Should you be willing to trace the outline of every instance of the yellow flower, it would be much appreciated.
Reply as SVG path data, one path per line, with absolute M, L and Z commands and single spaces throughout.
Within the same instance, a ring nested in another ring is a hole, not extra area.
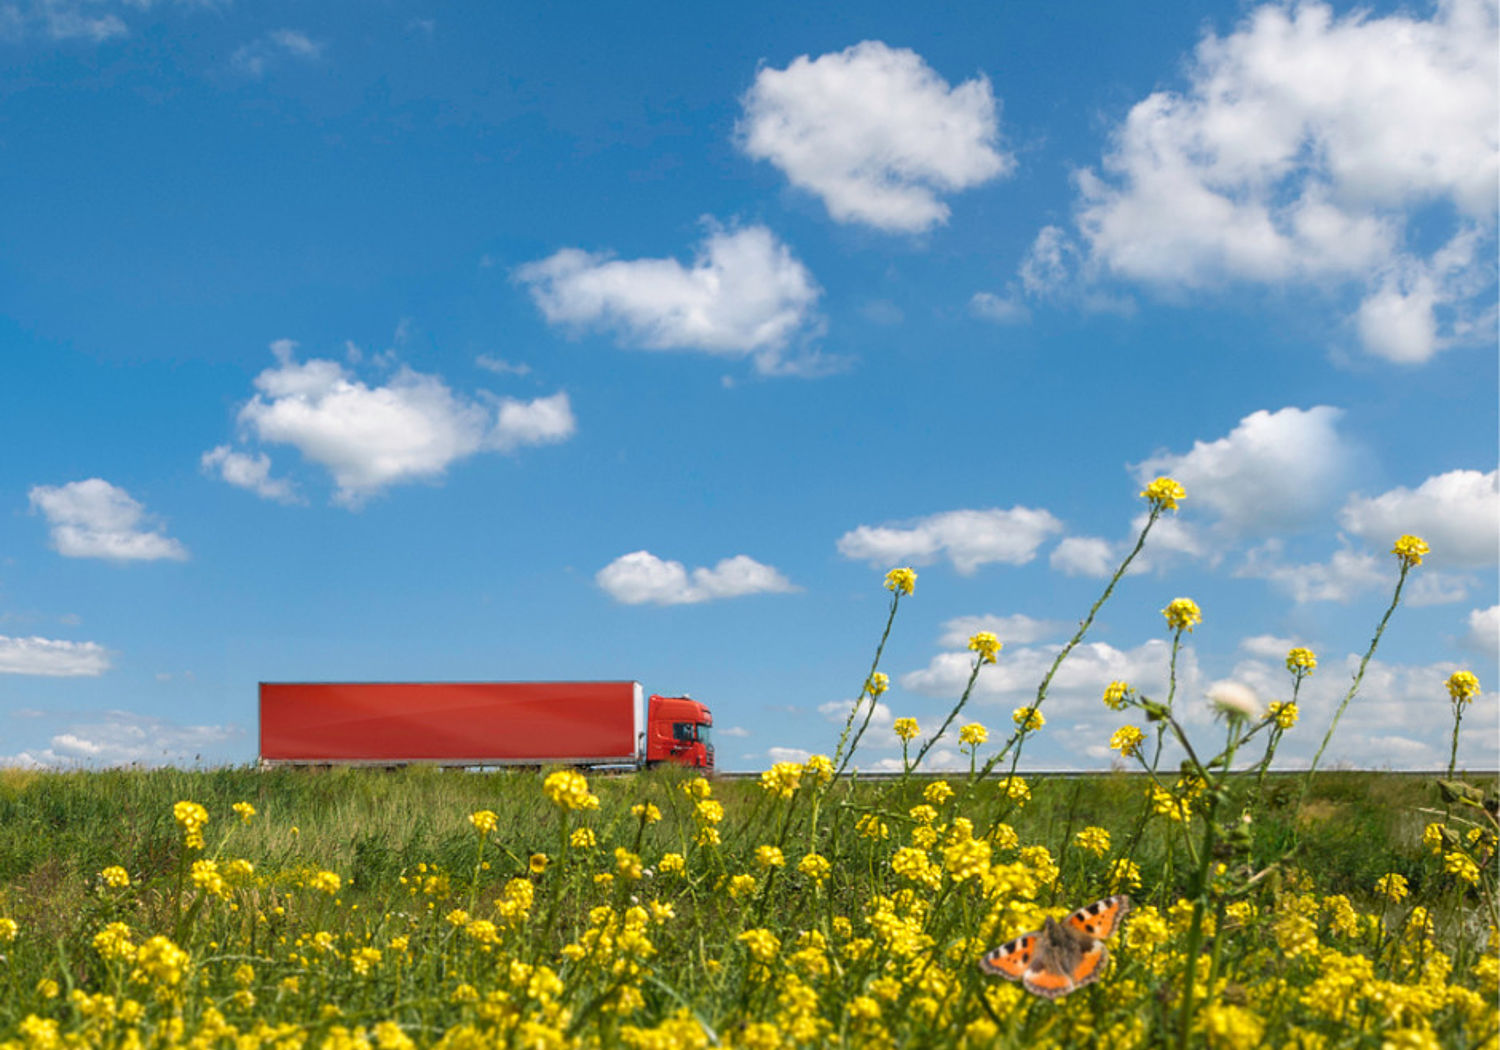
M 206 809 L 197 803 L 189 801 L 180 801 L 174 805 L 174 817 L 183 829 L 185 847 L 192 849 L 204 849 L 202 830 L 209 818 Z
M 363 976 L 368 975 L 375 966 L 379 964 L 383 953 L 378 949 L 368 946 L 355 950 L 350 957 L 351 966 L 356 973 Z
M 107 960 L 134 961 L 136 948 L 131 939 L 131 930 L 125 922 L 112 922 L 93 937 L 93 946 L 101 957 Z
M 1128 683 L 1116 680 L 1111 682 L 1104 692 L 1103 701 L 1106 706 L 1113 710 L 1121 710 L 1125 705 L 1127 695 L 1131 688 Z
M 763 790 L 783 800 L 792 798 L 800 785 L 803 767 L 799 762 L 778 762 L 761 774 L 760 783 Z
M 977 747 L 985 743 L 988 737 L 987 729 L 982 723 L 970 723 L 961 727 L 959 735 L 960 744 Z
M 1114 732 L 1110 738 L 1109 747 L 1117 751 L 1125 758 L 1140 754 L 1140 747 L 1146 737 L 1143 731 L 1133 726 L 1124 726 Z
M 946 780 L 934 780 L 923 790 L 923 796 L 926 801 L 936 806 L 941 806 L 956 794 Z
M 115 888 L 123 888 L 129 886 L 130 880 L 128 873 L 124 867 L 113 865 L 105 868 L 99 874 L 100 879 L 105 885 Z
M 1297 723 L 1299 714 L 1298 705 L 1291 702 L 1277 702 L 1268 703 L 1268 713 L 1274 717 L 1279 728 L 1286 730 L 1291 728 Z
M 685 859 L 681 854 L 670 852 L 663 855 L 658 864 L 658 869 L 661 873 L 679 875 L 685 871 Z
M 910 567 L 891 569 L 885 577 L 885 588 L 899 595 L 909 595 L 913 593 L 917 575 Z
M 1185 488 L 1171 477 L 1161 476 L 1151 482 L 1139 495 L 1149 501 L 1153 506 L 1162 510 L 1177 510 L 1178 501 L 1186 498 Z
M 870 677 L 865 686 L 865 690 L 871 698 L 876 698 L 886 692 L 889 686 L 889 678 L 885 673 L 875 672 Z
M 339 891 L 342 885 L 342 879 L 336 872 L 324 870 L 315 873 L 306 881 L 309 888 L 323 892 L 331 896 Z
M 776 846 L 762 845 L 755 849 L 755 861 L 758 867 L 765 869 L 785 866 L 785 860 L 782 850 Z
M 1013 722 L 1025 731 L 1030 732 L 1038 730 L 1045 725 L 1045 718 L 1036 707 L 1023 707 L 1013 710 Z
M 1003 646 L 994 633 L 982 631 L 972 635 L 968 642 L 968 649 L 979 654 L 980 663 L 994 663 Z
M 835 772 L 832 761 L 828 756 L 821 754 L 813 754 L 804 765 L 804 772 L 819 784 L 825 784 L 831 781 Z
M 147 979 L 162 985 L 175 985 L 180 982 L 190 961 L 189 955 L 165 936 L 158 935 L 150 938 L 141 945 L 135 954 L 138 971 Z
M 1379 878 L 1374 886 L 1377 896 L 1389 901 L 1398 902 L 1406 898 L 1409 892 L 1408 882 L 1404 876 L 1396 873 L 1390 873 Z
M 1444 867 L 1446 872 L 1471 885 L 1477 885 L 1479 880 L 1479 869 L 1475 862 L 1465 854 L 1457 851 L 1452 851 L 1444 855 Z
M 481 835 L 486 835 L 495 831 L 498 825 L 498 816 L 491 810 L 480 810 L 471 814 L 469 818 L 471 823 Z
M 917 736 L 920 731 L 915 719 L 908 717 L 895 719 L 893 727 L 894 733 L 904 741 L 908 742 Z
M 233 804 L 231 808 L 233 812 L 241 818 L 242 823 L 249 824 L 256 814 L 256 810 L 254 806 L 248 802 L 241 801 Z
M 1008 777 L 1004 785 L 1004 791 L 1009 799 L 1023 803 L 1030 800 L 1032 796 L 1028 785 L 1024 778 L 1012 775 Z
M 1195 602 L 1187 598 L 1176 598 L 1162 612 L 1166 618 L 1169 626 L 1176 630 L 1186 630 L 1191 632 L 1194 626 L 1202 622 L 1201 612 Z
M 766 963 L 772 961 L 780 951 L 781 945 L 780 940 L 768 929 L 758 928 L 745 931 L 736 938 L 745 945 L 750 955 L 759 962 Z
M 599 799 L 589 792 L 586 778 L 578 771 L 569 769 L 556 771 L 548 775 L 543 784 L 544 792 L 553 803 L 565 810 L 574 811 L 599 808 Z
M 661 812 L 655 804 L 646 803 L 644 804 L 637 804 L 631 807 L 631 813 L 644 824 L 658 823 L 662 818 Z
M 1102 856 L 1111 850 L 1110 832 L 1105 828 L 1094 826 L 1089 826 L 1078 832 L 1074 839 L 1074 844 L 1081 849 L 1093 853 L 1097 856 Z
M 1311 674 L 1317 665 L 1316 655 L 1309 649 L 1302 647 L 1295 647 L 1289 651 L 1286 661 L 1286 668 L 1294 674 L 1305 675 Z
M 1456 703 L 1470 703 L 1474 697 L 1480 693 L 1480 682 L 1472 672 L 1465 670 L 1453 673 L 1448 679 L 1446 685 L 1451 699 Z
M 1424 556 L 1431 552 L 1428 544 L 1421 538 L 1410 534 L 1406 534 L 1399 537 L 1392 549 L 1392 553 L 1397 555 L 1403 566 L 1407 568 L 1420 565 Z
M 643 873 L 642 861 L 638 855 L 623 847 L 617 847 L 615 851 L 617 870 L 621 877 L 631 881 L 639 880 Z
M 549 862 L 549 858 L 547 854 L 543 853 L 535 853 L 530 855 L 528 862 L 528 871 L 534 875 L 539 875 L 545 872 Z
M 731 877 L 729 885 L 729 893 L 732 898 L 737 899 L 754 893 L 757 887 L 757 881 L 754 876 L 744 873 Z
M 807 853 L 798 864 L 798 872 L 820 884 L 826 879 L 831 872 L 831 864 L 827 859 L 816 853 Z
M 570 834 L 570 844 L 573 848 L 582 849 L 592 848 L 596 843 L 594 832 L 588 828 L 577 828 Z
M 19 927 L 15 920 L 7 917 L 0 917 L 0 943 L 9 943 L 14 941 L 18 937 Z

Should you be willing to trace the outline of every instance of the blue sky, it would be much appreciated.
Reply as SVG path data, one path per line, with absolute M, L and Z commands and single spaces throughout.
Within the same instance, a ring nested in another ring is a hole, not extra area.
M 1487 689 L 1467 719 L 1462 761 L 1494 768 L 1497 670 L 1497 11 L 1483 0 L 1424 5 L 963 6 L 938 14 L 903 4 L 539 8 L 0 0 L 0 531 L 0 763 L 26 765 L 253 761 L 258 680 L 637 678 L 651 691 L 692 693 L 716 711 L 721 766 L 745 770 L 832 747 L 885 621 L 887 568 L 918 569 L 882 664 L 892 680 L 859 763 L 877 769 L 899 758 L 891 717 L 937 727 L 962 689 L 969 633 L 992 628 L 1006 645 L 964 714 L 1002 735 L 1135 536 L 1145 481 L 1171 473 L 1188 491 L 1057 680 L 1025 762 L 1035 768 L 1108 768 L 1107 737 L 1123 720 L 1098 700 L 1114 678 L 1159 695 L 1165 678 L 1163 606 L 1189 595 L 1205 614 L 1179 664 L 1183 710 L 1209 734 L 1203 692 L 1226 678 L 1284 700 L 1286 649 L 1311 646 L 1321 660 L 1282 755 L 1294 766 L 1314 750 L 1395 585 L 1394 538 L 1417 532 L 1432 545 L 1328 754 L 1337 762 L 1395 769 L 1446 764 L 1448 673 L 1471 668 Z M 952 740 L 934 750 L 938 766 L 962 761 Z

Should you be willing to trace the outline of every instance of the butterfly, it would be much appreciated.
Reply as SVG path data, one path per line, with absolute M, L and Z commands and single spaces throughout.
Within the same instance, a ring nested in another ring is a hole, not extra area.
M 1099 979 L 1106 969 L 1109 956 L 1104 941 L 1118 929 L 1132 906 L 1127 895 L 1114 895 L 1078 909 L 1059 922 L 1048 916 L 1042 929 L 1019 936 L 986 953 L 978 962 L 982 971 L 1019 981 L 1033 994 L 1054 1000 Z

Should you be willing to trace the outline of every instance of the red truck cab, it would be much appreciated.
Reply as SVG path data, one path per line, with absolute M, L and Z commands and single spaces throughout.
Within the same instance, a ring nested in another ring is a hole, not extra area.
M 712 715 L 706 706 L 688 697 L 666 697 L 654 694 L 649 697 L 645 762 L 649 765 L 667 761 L 711 771 L 714 766 L 714 751 L 711 734 Z

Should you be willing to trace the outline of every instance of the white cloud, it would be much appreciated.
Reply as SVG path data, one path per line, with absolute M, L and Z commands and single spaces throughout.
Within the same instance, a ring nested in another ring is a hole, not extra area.
M 136 764 L 150 766 L 166 765 L 185 766 L 206 758 L 216 758 L 223 745 L 243 735 L 243 729 L 232 725 L 179 725 L 160 718 L 121 711 L 106 711 L 90 721 L 69 725 L 51 737 L 47 747 L 0 756 L 0 766 L 45 767 L 109 767 Z
M 1259 533 L 1304 527 L 1316 521 L 1349 468 L 1354 452 L 1336 429 L 1343 412 L 1327 405 L 1309 409 L 1285 408 L 1275 412 L 1259 410 L 1242 419 L 1230 434 L 1213 442 L 1196 441 L 1191 451 L 1183 454 L 1160 453 L 1131 468 L 1142 485 L 1158 475 L 1170 475 L 1184 485 L 1190 504 L 1205 506 L 1218 514 L 1221 525 L 1234 533 Z
M 1243 638 L 1239 643 L 1239 648 L 1252 655 L 1263 658 L 1284 660 L 1291 649 L 1300 645 L 1306 648 L 1306 643 L 1298 643 L 1288 638 L 1265 634 Z
M 301 31 L 283 28 L 269 32 L 256 40 L 242 46 L 235 51 L 230 60 L 234 69 L 241 73 L 254 78 L 262 77 L 269 67 L 285 59 L 307 62 L 315 61 L 321 57 L 325 45 L 311 39 Z
M 0 674 L 9 674 L 60 677 L 90 677 L 102 675 L 110 666 L 110 652 L 97 643 L 47 639 L 33 636 L 25 638 L 0 635 Z
M 597 572 L 595 579 L 599 586 L 615 600 L 624 604 L 688 604 L 762 593 L 786 593 L 799 590 L 777 570 L 742 554 L 720 560 L 713 568 L 699 567 L 689 572 L 682 563 L 660 559 L 646 550 L 640 550 L 619 557 Z
M 1114 133 L 1100 171 L 1081 171 L 1075 221 L 1082 248 L 1056 234 L 1026 260 L 1034 278 L 1056 284 L 1059 269 L 1080 268 L 1177 293 L 1240 281 L 1278 287 L 1352 288 L 1363 300 L 1352 320 L 1368 352 L 1398 362 L 1419 362 L 1476 329 L 1474 314 L 1491 308 L 1493 229 L 1500 151 L 1495 4 L 1489 0 L 1447 0 L 1426 21 L 1402 12 L 1378 18 L 1359 8 L 1339 18 L 1322 2 L 1260 5 L 1228 37 L 1206 36 L 1198 46 L 1184 92 L 1157 91 L 1137 104 Z
M 515 363 L 490 355 L 482 354 L 475 358 L 475 363 L 480 367 L 488 371 L 502 375 L 511 374 L 519 376 L 525 376 L 530 374 L 532 370 L 530 365 L 523 363 Z
M 1110 543 L 1103 539 L 1091 537 L 1067 537 L 1060 542 L 1050 555 L 1049 562 L 1051 567 L 1069 576 L 1110 577 L 1117 567 L 1118 560 Z
M 878 526 L 862 525 L 839 538 L 837 546 L 842 556 L 884 566 L 906 563 L 924 565 L 946 556 L 960 574 L 969 575 L 983 565 L 996 562 L 1018 565 L 1031 561 L 1047 536 L 1062 530 L 1062 524 L 1046 510 L 1017 507 L 1009 509 L 965 510 L 945 512 L 902 523 Z
M 1493 605 L 1486 609 L 1477 609 L 1470 612 L 1467 621 L 1468 630 L 1465 640 L 1468 645 L 1491 656 L 1500 655 L 1500 605 Z
M 1495 565 L 1500 556 L 1500 471 L 1484 474 L 1474 470 L 1457 470 L 1427 478 L 1416 490 L 1399 487 L 1373 498 L 1351 497 L 1339 514 L 1342 527 L 1374 544 L 1388 547 L 1402 534 L 1414 534 L 1423 537 L 1433 548 L 1424 565 L 1481 567 Z
M 1022 323 L 1030 319 L 1031 313 L 1025 302 L 1012 292 L 1002 296 L 987 292 L 975 292 L 970 301 L 970 309 L 976 316 L 1000 323 Z
M 353 507 L 392 484 L 439 478 L 454 461 L 485 451 L 510 451 L 526 446 L 561 442 L 574 434 L 575 422 L 566 392 L 525 402 L 510 398 L 476 399 L 453 393 L 440 378 L 401 366 L 384 385 L 370 385 L 354 377 L 339 362 L 318 358 L 299 363 L 292 355 L 296 344 L 283 340 L 272 344 L 278 363 L 255 378 L 256 394 L 239 410 L 239 424 L 262 442 L 293 445 L 307 459 L 328 469 L 337 485 L 336 502 Z
M 912 50 L 891 48 L 879 41 L 866 41 L 814 59 L 799 55 L 784 71 L 763 66 L 743 100 L 744 115 L 737 128 L 740 145 L 749 156 L 773 163 L 795 185 L 819 196 L 835 221 L 863 223 L 885 231 L 918 232 L 947 221 L 950 209 L 938 196 L 976 186 L 1008 172 L 1015 161 L 999 150 L 998 109 L 988 79 L 981 75 L 952 88 Z
M 166 535 L 145 509 L 124 490 L 97 477 L 56 487 L 34 486 L 29 493 L 31 507 L 45 516 L 50 526 L 52 546 L 65 557 L 94 557 L 117 561 L 173 559 L 184 560 L 189 556 L 182 544 Z
M 519 268 L 515 273 L 550 323 L 613 330 L 623 342 L 654 350 L 696 350 L 726 356 L 754 356 L 761 372 L 783 371 L 783 351 L 792 338 L 816 328 L 814 308 L 821 291 L 806 267 L 763 225 L 731 230 L 711 228 L 690 267 L 670 258 L 623 260 L 570 248 Z
M 1326 563 L 1288 564 L 1282 558 L 1283 545 L 1278 540 L 1271 540 L 1249 552 L 1243 565 L 1235 572 L 1236 576 L 1266 579 L 1293 598 L 1298 604 L 1319 601 L 1347 603 L 1366 591 L 1395 586 L 1394 559 L 1381 559 L 1370 552 L 1343 547 L 1334 553 Z
M 1036 619 L 1022 614 L 1013 614 L 1005 616 L 987 614 L 983 615 L 958 617 L 944 622 L 938 644 L 946 648 L 966 648 L 971 637 L 978 632 L 987 631 L 996 635 L 1003 645 L 1022 645 L 1055 636 L 1067 626 L 1058 621 Z
M 300 502 L 291 481 L 270 477 L 271 461 L 265 453 L 254 455 L 233 451 L 229 445 L 220 445 L 202 455 L 200 465 L 204 471 L 238 487 L 244 488 L 264 498 L 284 503 Z
M 766 756 L 769 763 L 790 762 L 805 764 L 813 753 L 805 749 L 776 746 L 767 749 Z
M 714 735 L 719 737 L 738 738 L 747 738 L 752 735 L 749 730 L 738 726 L 725 727 L 721 728 L 716 726 L 713 730 Z

